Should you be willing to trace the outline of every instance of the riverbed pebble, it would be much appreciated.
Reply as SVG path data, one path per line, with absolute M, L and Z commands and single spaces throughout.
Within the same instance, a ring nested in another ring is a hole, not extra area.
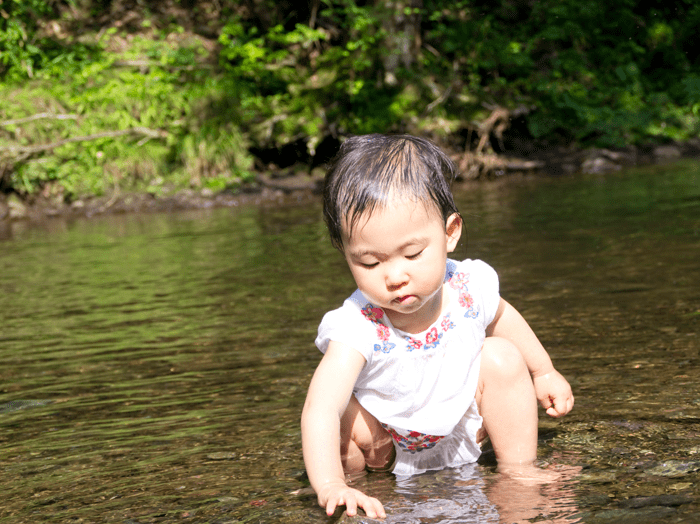
M 648 476 L 661 476 L 673 478 L 678 477 L 682 477 L 696 471 L 700 470 L 700 462 L 673 460 L 668 460 L 644 471 L 644 474 Z
M 211 460 L 230 460 L 236 458 L 236 454 L 232 452 L 214 452 L 206 455 L 207 458 Z

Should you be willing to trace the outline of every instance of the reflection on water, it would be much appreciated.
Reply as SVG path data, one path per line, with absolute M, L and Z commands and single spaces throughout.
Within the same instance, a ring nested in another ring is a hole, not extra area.
M 342 258 L 329 246 L 317 201 L 281 207 L 256 207 L 163 215 L 105 217 L 47 224 L 46 229 L 17 227 L 0 245 L 0 455 L 2 465 L 0 522 L 207 522 L 286 523 L 331 522 L 307 492 L 300 449 L 299 416 L 306 388 L 320 355 L 312 343 L 324 311 L 339 304 L 355 288 Z M 470 232 L 462 253 L 486 260 L 499 270 L 503 295 L 526 315 L 575 391 L 576 409 L 563 420 L 541 419 L 541 465 L 567 473 L 559 483 L 547 486 L 514 486 L 496 474 L 489 453 L 477 465 L 397 480 L 390 475 L 372 474 L 356 481 L 386 504 L 392 522 L 695 522 L 700 500 L 700 396 L 697 328 L 700 312 L 700 168 L 694 163 L 597 177 L 488 183 L 458 189 L 458 200 Z

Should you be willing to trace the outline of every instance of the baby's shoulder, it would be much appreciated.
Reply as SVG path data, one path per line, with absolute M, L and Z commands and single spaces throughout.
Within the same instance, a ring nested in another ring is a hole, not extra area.
M 359 349 L 372 343 L 375 337 L 378 325 L 382 324 L 383 310 L 372 305 L 358 289 L 352 296 L 345 300 L 342 306 L 325 314 L 319 328 L 319 336 L 316 344 L 322 349 L 331 340 L 343 343 L 359 350 L 364 356 L 365 352 Z
M 498 288 L 498 276 L 495 270 L 488 264 L 482 260 L 474 259 L 466 259 L 462 261 L 448 260 L 446 270 L 445 281 L 453 287 L 459 288 L 470 284 L 474 286 L 486 285 L 486 287 L 490 287 L 494 285 Z
M 478 274 L 495 272 L 494 268 L 485 261 L 478 259 L 470 259 L 469 258 L 462 260 L 447 259 L 447 268 L 446 272 L 448 277 L 455 273 L 467 271 L 468 272 Z
M 347 298 L 339 308 L 329 311 L 324 315 L 322 323 L 335 323 L 340 322 L 345 323 L 349 322 L 353 323 L 357 323 L 361 325 L 367 323 L 367 315 L 366 310 L 372 308 L 370 303 L 358 289 L 348 298 Z
M 450 296 L 459 306 L 465 310 L 464 318 L 475 319 L 480 319 L 487 325 L 492 321 L 500 301 L 499 280 L 496 271 L 488 264 L 480 260 L 467 259 L 461 262 L 449 261 L 446 276 L 446 282 L 453 291 Z

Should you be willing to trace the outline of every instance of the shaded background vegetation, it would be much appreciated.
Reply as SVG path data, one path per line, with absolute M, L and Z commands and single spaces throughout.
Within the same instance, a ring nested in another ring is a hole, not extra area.
M 572 0 L 373 0 L 310 0 L 306 2 L 259 0 L 1 0 L 0 15 L 0 192 L 64 201 L 131 189 L 163 194 L 185 187 L 234 190 L 255 179 L 255 173 L 301 169 L 309 171 L 327 160 L 345 135 L 372 132 L 408 132 L 427 136 L 456 151 L 527 153 L 556 145 L 615 147 L 653 142 L 681 141 L 697 135 L 700 128 L 700 48 L 696 45 L 700 6 L 696 1 Z

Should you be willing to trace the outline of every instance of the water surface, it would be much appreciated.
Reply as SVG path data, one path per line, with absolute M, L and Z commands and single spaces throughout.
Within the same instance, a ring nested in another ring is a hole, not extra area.
M 0 491 L 0 522 L 169 522 L 332 523 L 307 493 L 300 448 L 299 416 L 310 377 L 321 355 L 312 344 L 320 318 L 355 289 L 346 266 L 327 238 L 317 200 L 295 203 L 171 214 L 98 217 L 87 220 L 56 220 L 37 228 L 16 224 L 0 245 Z M 524 488 L 496 475 L 491 453 L 478 464 L 397 481 L 390 475 L 372 474 L 357 483 L 386 502 L 390 522 L 696 522 L 700 501 L 700 407 L 698 323 L 700 312 L 700 166 L 693 162 L 601 176 L 489 182 L 455 189 L 469 231 L 458 256 L 484 259 L 499 271 L 502 294 L 525 315 L 549 351 L 558 369 L 571 381 L 576 397 L 576 409 L 563 420 L 540 418 L 540 465 L 562 472 L 564 480 L 553 486 Z

